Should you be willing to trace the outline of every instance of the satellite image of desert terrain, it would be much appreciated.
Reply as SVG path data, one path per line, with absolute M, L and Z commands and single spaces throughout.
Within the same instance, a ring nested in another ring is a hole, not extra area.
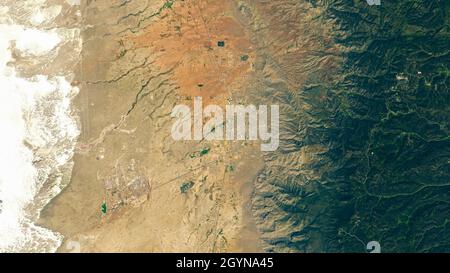
M 450 252 L 450 71 L 450 0 L 12 0 L 0 0 L 0 253 L 112 253 L 287 253 Z

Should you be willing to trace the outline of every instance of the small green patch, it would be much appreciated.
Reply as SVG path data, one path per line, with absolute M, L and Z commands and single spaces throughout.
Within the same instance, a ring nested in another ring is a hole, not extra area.
M 203 148 L 202 150 L 195 152 L 190 155 L 190 158 L 194 158 L 203 156 L 209 153 L 210 152 L 210 148 Z
M 167 1 L 162 8 L 163 9 L 171 9 L 173 5 L 173 1 Z
M 108 213 L 107 212 L 107 205 L 105 201 L 103 204 L 102 202 L 101 208 L 101 212 L 104 214 Z
M 235 169 L 234 165 L 230 164 L 228 166 L 227 164 L 225 171 L 228 172 L 233 172 Z
M 240 58 L 240 60 L 245 62 L 246 61 L 250 58 L 249 57 L 248 55 L 242 55 Z
M 183 183 L 180 187 L 181 194 L 182 193 L 187 193 L 187 191 L 193 187 L 195 183 L 191 181 L 190 181 Z
M 208 154 L 210 152 L 210 148 L 205 148 L 200 151 L 200 156 L 202 156 Z
M 225 46 L 225 42 L 223 41 L 218 41 L 218 46 L 220 47 L 224 47 Z

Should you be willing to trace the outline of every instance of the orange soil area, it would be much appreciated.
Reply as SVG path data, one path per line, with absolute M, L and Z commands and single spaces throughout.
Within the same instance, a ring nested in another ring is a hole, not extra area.
M 154 53 L 159 52 L 156 62 L 162 71 L 173 68 L 174 79 L 177 83 L 180 95 L 187 97 L 202 96 L 204 103 L 212 102 L 217 103 L 223 103 L 231 91 L 242 90 L 241 86 L 251 71 L 252 56 L 254 58 L 254 48 L 250 41 L 249 35 L 233 16 L 233 1 L 217 1 L 197 0 L 191 1 L 174 2 L 172 8 L 164 10 L 158 19 L 135 36 L 128 36 L 127 41 L 132 43 L 132 48 L 147 48 Z M 222 47 L 217 46 L 219 41 L 223 41 L 226 45 Z M 248 60 L 241 60 L 241 56 L 248 56 Z

